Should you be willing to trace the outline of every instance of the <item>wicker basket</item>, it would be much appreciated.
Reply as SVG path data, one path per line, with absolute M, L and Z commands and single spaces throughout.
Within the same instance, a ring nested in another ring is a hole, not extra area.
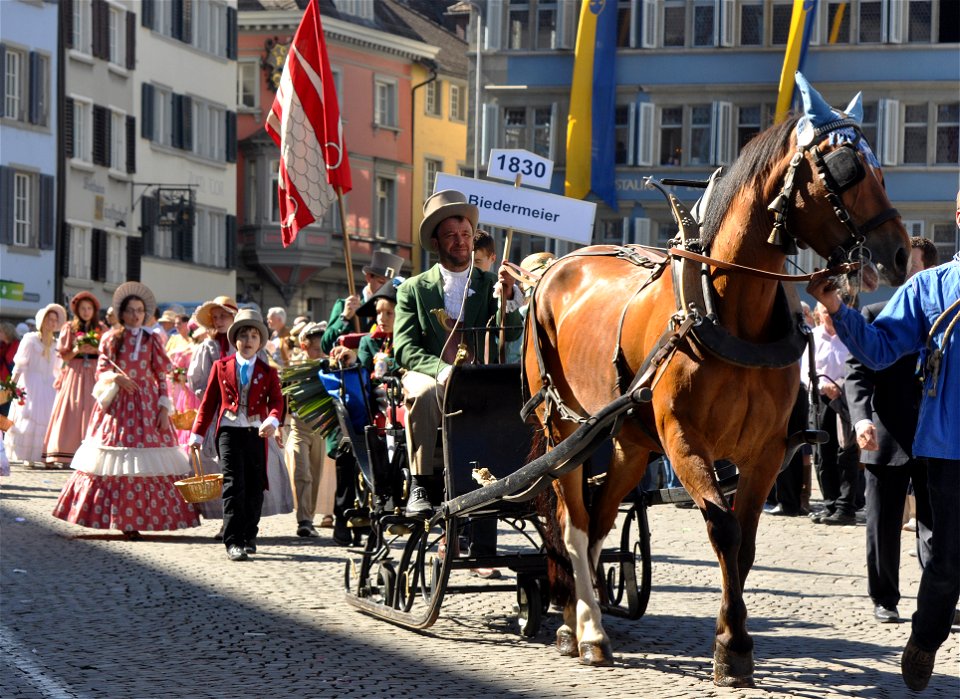
M 169 416 L 174 427 L 178 430 L 191 430 L 193 426 L 197 413 L 196 409 L 189 409 L 182 412 L 176 412 Z
M 186 502 L 191 503 L 199 503 L 221 498 L 223 474 L 204 475 L 198 449 L 190 448 L 190 458 L 196 475 L 175 482 L 176 487 Z

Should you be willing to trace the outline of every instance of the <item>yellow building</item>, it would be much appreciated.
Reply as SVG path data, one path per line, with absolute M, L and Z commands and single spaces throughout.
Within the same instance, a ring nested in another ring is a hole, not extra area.
M 469 165 L 467 161 L 468 66 L 466 41 L 422 15 L 392 0 L 387 0 L 390 6 L 424 41 L 440 49 L 435 61 L 414 63 L 412 75 L 413 93 L 413 176 L 411 217 L 413 246 L 412 257 L 414 268 L 411 274 L 416 274 L 430 265 L 427 254 L 420 249 L 417 232 L 422 218 L 422 203 L 433 191 L 437 173 L 461 174 Z

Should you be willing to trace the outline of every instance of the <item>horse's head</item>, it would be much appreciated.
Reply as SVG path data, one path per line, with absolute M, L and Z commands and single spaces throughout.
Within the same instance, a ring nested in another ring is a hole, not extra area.
M 865 291 L 873 290 L 881 282 L 896 286 L 905 281 L 909 259 L 910 243 L 897 211 L 891 205 L 886 193 L 880 164 L 860 130 L 862 119 L 861 94 L 857 94 L 843 112 L 832 108 L 801 74 L 797 72 L 796 80 L 802 96 L 805 114 L 797 122 L 794 136 L 796 149 L 791 156 L 781 191 L 770 206 L 775 218 L 773 239 L 788 233 L 812 248 L 833 266 L 845 261 L 861 261 L 860 284 Z

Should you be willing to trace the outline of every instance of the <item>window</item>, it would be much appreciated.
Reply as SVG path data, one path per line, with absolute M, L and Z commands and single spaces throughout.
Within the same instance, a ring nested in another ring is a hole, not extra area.
M 516 50 L 529 49 L 530 47 L 529 29 L 530 17 L 530 9 L 528 4 L 524 3 L 511 3 L 508 16 L 508 48 Z
M 504 148 L 523 148 L 545 157 L 553 159 L 553 136 L 555 116 L 555 106 L 547 107 L 509 107 L 504 109 Z
M 859 43 L 880 43 L 883 38 L 882 28 L 883 24 L 883 17 L 882 2 L 861 0 L 859 4 L 859 26 L 858 39 Z
M 730 163 L 735 156 L 733 106 L 725 101 L 685 106 L 662 107 L 660 113 L 660 164 L 671 166 L 704 166 Z M 756 125 L 757 113 L 747 106 L 736 125 L 738 138 L 745 138 Z M 745 118 L 753 123 L 743 123 Z
M 34 198 L 33 194 L 34 186 L 34 177 L 28 173 L 15 172 L 14 177 L 14 187 L 13 210 L 14 214 L 13 245 L 26 247 L 31 245 L 31 236 L 33 227 L 34 211 Z
M 938 263 L 948 262 L 958 250 L 958 230 L 955 224 L 951 223 L 937 223 L 932 226 L 932 239 L 938 250 Z
M 90 279 L 91 271 L 92 241 L 92 231 L 90 227 L 81 226 L 70 224 L 69 229 L 69 245 L 68 276 L 80 279 Z
M 210 54 L 236 59 L 236 10 L 217 0 L 182 0 L 175 2 L 168 0 L 152 2 L 153 13 L 144 24 L 157 32 L 191 45 Z
M 363 19 L 374 20 L 374 3 L 367 0 L 334 0 L 334 4 L 340 13 L 354 16 Z
M 91 14 L 92 6 L 90 2 L 76 1 L 72 3 L 72 30 L 71 45 L 74 50 L 84 54 L 90 55 L 92 50 L 91 37 Z
M 426 114 L 434 116 L 442 116 L 441 106 L 442 92 L 441 82 L 438 79 L 425 85 L 424 106 L 424 110 Z
M 904 115 L 903 164 L 927 164 L 927 103 L 911 105 L 904 105 Z
M 206 209 L 198 207 L 196 210 L 194 244 L 194 259 L 196 263 L 216 267 L 224 267 L 226 263 L 226 217 L 223 212 Z
M 660 164 L 665 165 L 679 166 L 681 164 L 682 146 L 683 107 L 666 107 L 661 110 L 661 133 Z
M 173 95 L 169 89 L 153 86 L 153 139 L 156 143 L 169 146 L 173 145 L 172 137 L 173 131 L 173 116 L 172 111 Z
M 22 108 L 24 93 L 25 53 L 8 47 L 5 52 L 4 83 L 4 116 L 20 121 L 24 120 Z
M 935 105 L 936 110 L 935 163 L 955 165 L 960 164 L 960 155 L 958 155 L 958 141 L 960 141 L 960 102 L 956 103 Z
M 274 224 L 281 224 L 280 218 L 279 197 L 278 187 L 279 183 L 279 160 L 271 160 L 269 164 L 270 174 L 270 195 L 271 207 L 270 222 Z
M 395 184 L 394 180 L 386 177 L 376 177 L 375 237 L 379 239 L 395 239 L 395 211 L 396 205 Z
M 442 161 L 434 159 L 428 158 L 424 160 L 424 200 L 434 193 L 437 174 L 442 171 Z
M 153 250 L 153 255 L 160 258 L 169 259 L 173 259 L 173 227 L 169 225 L 158 225 L 154 227 Z
M 197 99 L 192 99 L 192 119 L 193 137 L 192 152 L 200 156 L 220 161 L 225 160 L 225 135 L 226 113 L 224 109 Z
M 450 120 L 463 122 L 465 120 L 464 97 L 465 93 L 464 89 L 460 85 L 450 84 L 449 89 L 449 98 L 450 102 L 449 109 L 449 116 Z
M 397 117 L 397 84 L 393 81 L 382 79 L 375 79 L 375 107 L 374 122 L 376 126 L 395 128 L 398 126 Z
M 191 36 L 193 45 L 202 50 L 217 56 L 227 56 L 227 8 L 224 4 L 210 0 L 203 1 L 190 3 Z
M 245 211 L 245 224 L 250 225 L 258 223 L 258 186 L 257 169 L 258 161 L 253 159 L 246 160 L 246 182 L 244 195 Z
M 628 0 L 619 0 L 618 5 L 617 30 L 617 37 L 616 44 L 618 48 L 625 48 L 635 46 L 636 40 L 634 33 L 634 16 L 638 7 L 635 3 Z
M 742 150 L 747 143 L 764 129 L 765 122 L 763 118 L 764 108 L 762 105 L 740 106 L 739 111 L 737 129 L 737 145 L 738 151 Z
M 695 105 L 690 108 L 691 117 L 689 158 L 687 165 L 706 165 L 710 163 L 711 125 L 711 105 Z
M 541 49 L 552 49 L 557 47 L 557 6 L 556 2 L 548 2 L 540 0 L 537 7 L 535 37 L 534 48 Z
M 258 63 L 250 61 L 238 62 L 238 91 L 237 102 L 240 109 L 248 109 L 252 110 L 258 108 L 259 96 L 259 84 L 258 79 L 259 67 Z
M 740 45 L 747 46 L 756 46 L 763 45 L 763 31 L 764 27 L 763 16 L 763 0 L 745 0 L 740 7 L 739 20 L 740 18 L 740 29 L 739 33 Z
M 693 23 L 693 46 L 714 46 L 716 43 L 715 31 L 716 23 L 716 8 L 712 1 L 705 2 L 703 0 L 694 3 Z
M 633 134 L 635 126 L 634 122 L 635 118 L 633 114 L 634 105 L 617 105 L 615 109 L 615 163 L 619 165 L 624 164 L 633 164 L 632 154 L 634 150 L 634 141 Z
M 110 133 L 111 137 L 110 160 L 110 168 L 117 171 L 124 171 L 126 166 L 124 160 L 127 153 L 126 134 L 126 115 L 119 112 L 112 112 L 111 117 L 111 126 Z
M 775 46 L 786 45 L 788 39 L 792 16 L 792 2 L 787 3 L 779 2 L 772 6 L 771 44 Z
M 126 12 L 120 8 L 110 6 L 108 12 L 108 53 L 109 61 L 117 65 L 126 66 L 126 38 L 125 34 L 126 18 Z
M 109 232 L 106 234 L 107 248 L 107 259 L 106 282 L 119 284 L 126 280 L 127 262 L 127 239 L 125 234 Z
M 686 11 L 685 0 L 666 0 L 663 10 L 663 36 L 662 41 L 664 47 L 683 47 L 685 44 L 685 31 Z
M 851 41 L 851 10 L 849 2 L 838 0 L 833 0 L 827 4 L 827 35 L 829 44 L 849 44 Z
M 913 43 L 917 42 L 924 43 L 930 43 L 932 32 L 932 4 L 931 0 L 910 0 L 907 8 L 908 16 L 907 15 L 908 28 L 907 41 Z
M 92 163 L 92 103 L 73 97 L 73 137 L 74 141 L 73 158 L 84 163 Z

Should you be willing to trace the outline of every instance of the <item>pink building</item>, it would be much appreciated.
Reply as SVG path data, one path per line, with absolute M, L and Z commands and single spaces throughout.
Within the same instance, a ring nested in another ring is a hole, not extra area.
M 347 230 L 352 241 L 351 252 L 358 292 L 364 283 L 361 271 L 375 249 L 384 249 L 411 259 L 412 145 L 412 67 L 415 62 L 431 62 L 438 50 L 426 44 L 383 3 L 365 2 L 342 3 L 340 12 L 333 0 L 319 0 L 330 62 L 337 86 L 354 187 L 345 198 Z M 286 306 L 290 317 L 304 312 L 316 320 L 325 319 L 334 301 L 346 295 L 347 288 L 339 212 L 331 209 L 324 218 L 304 230 L 290 247 L 282 248 L 276 191 L 279 151 L 262 127 L 271 106 L 289 43 L 300 21 L 305 0 L 240 0 L 238 54 L 238 223 L 239 235 L 237 283 L 240 301 L 254 301 L 263 307 Z M 360 14 L 346 14 L 344 6 Z M 412 267 L 405 265 L 404 274 L 409 275 Z

